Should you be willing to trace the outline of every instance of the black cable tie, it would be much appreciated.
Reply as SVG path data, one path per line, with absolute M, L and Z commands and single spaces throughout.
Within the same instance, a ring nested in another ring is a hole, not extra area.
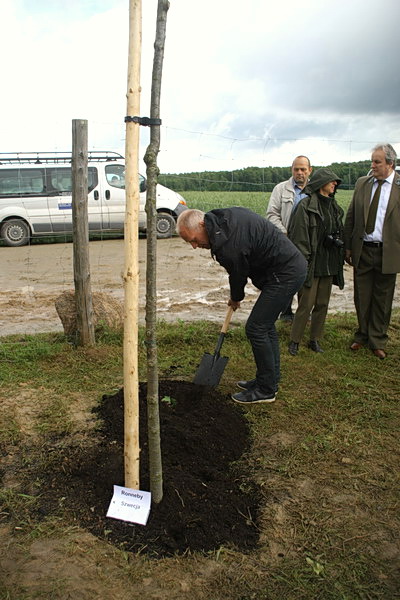
M 161 119 L 150 118 L 146 117 L 130 116 L 126 116 L 125 118 L 125 122 L 132 122 L 137 123 L 143 126 L 161 125 L 162 122 Z

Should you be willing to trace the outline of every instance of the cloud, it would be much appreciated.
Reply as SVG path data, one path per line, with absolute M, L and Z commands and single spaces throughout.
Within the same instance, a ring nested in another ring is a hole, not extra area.
M 263 0 L 204 0 L 200 3 L 172 0 L 168 14 L 161 98 L 161 150 L 159 156 L 160 169 L 165 172 L 226 169 L 269 164 L 289 164 L 296 153 L 310 153 L 314 163 L 325 164 L 333 160 L 359 160 L 368 158 L 371 146 L 379 140 L 400 144 L 400 119 L 398 103 L 400 84 L 397 65 L 397 0 L 382 0 L 379 6 L 369 0 L 338 0 L 334 3 L 311 0 L 304 2 L 267 3 Z M 92 148 L 124 151 L 128 49 L 128 0 L 71 0 L 66 7 L 48 0 L 1 0 L 0 17 L 5 26 L 0 41 L 1 54 L 10 58 L 2 64 L 3 88 L 0 122 L 3 151 L 68 149 L 71 144 L 71 120 L 77 117 L 89 121 L 89 144 Z M 142 1 L 143 18 L 141 85 L 141 115 L 149 116 L 157 3 Z M 149 129 L 141 128 L 141 157 L 149 140 Z
M 359 160 L 368 158 L 370 147 L 377 141 L 399 142 L 400 128 L 398 103 L 400 80 L 393 63 L 397 45 L 396 2 L 386 0 L 379 6 L 379 16 L 373 3 L 357 0 L 351 3 L 341 0 L 333 4 L 313 1 L 302 3 L 286 2 L 284 12 L 279 5 L 275 13 L 263 3 L 247 1 L 245 14 L 234 2 L 228 16 L 226 12 L 221 23 L 214 20 L 207 29 L 207 39 L 215 39 L 219 27 L 224 43 L 211 44 L 216 54 L 209 60 L 208 86 L 199 85 L 195 68 L 185 80 L 188 88 L 200 90 L 197 97 L 208 97 L 203 109 L 198 111 L 192 95 L 192 128 L 203 131 L 212 130 L 234 140 L 249 139 L 249 144 L 253 143 L 253 157 L 261 160 L 256 146 L 279 149 L 273 156 L 264 149 L 263 158 L 276 158 L 272 164 L 286 156 L 286 146 L 308 145 L 322 164 L 332 160 Z M 191 39 L 197 49 L 204 46 Z M 244 143 L 235 143 L 236 147 L 244 149 Z M 233 25 L 230 31 L 225 26 L 228 21 Z M 249 155 L 242 150 L 243 162 Z M 185 91 L 180 101 L 186 102 Z M 191 53 L 183 59 L 189 62 Z

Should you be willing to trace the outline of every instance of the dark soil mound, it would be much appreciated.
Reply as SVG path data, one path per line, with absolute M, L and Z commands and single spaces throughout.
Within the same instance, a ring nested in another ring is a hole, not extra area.
M 240 460 L 248 445 L 249 435 L 247 423 L 240 408 L 214 390 L 204 389 L 187 382 L 177 381 L 162 381 L 160 385 L 160 421 L 163 464 L 164 498 L 158 506 L 153 504 L 146 527 L 105 517 L 113 492 L 113 484 L 124 486 L 123 443 L 123 390 L 112 396 L 104 396 L 96 411 L 103 422 L 101 442 L 93 448 L 69 448 L 59 468 L 53 464 L 47 482 L 52 501 L 48 497 L 40 510 L 47 512 L 50 501 L 54 509 L 55 493 L 77 522 L 97 536 L 102 537 L 131 551 L 138 551 L 161 557 L 192 550 L 209 551 L 222 546 L 235 546 L 243 552 L 254 547 L 259 539 L 256 524 L 260 494 Z M 140 384 L 140 490 L 149 490 L 146 389 L 146 384 Z

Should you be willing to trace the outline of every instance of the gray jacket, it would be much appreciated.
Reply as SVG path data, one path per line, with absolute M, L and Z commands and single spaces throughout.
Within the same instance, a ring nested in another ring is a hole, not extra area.
M 271 194 L 266 213 L 266 218 L 279 228 L 282 232 L 286 234 L 294 202 L 294 197 L 295 197 L 293 176 L 288 180 L 280 183 L 275 186 Z

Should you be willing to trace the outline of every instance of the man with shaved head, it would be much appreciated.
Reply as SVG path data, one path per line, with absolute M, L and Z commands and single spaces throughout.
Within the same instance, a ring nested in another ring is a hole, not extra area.
M 304 188 L 308 182 L 312 169 L 309 158 L 300 154 L 293 160 L 292 167 L 292 174 L 291 178 L 276 185 L 271 194 L 266 213 L 266 218 L 276 225 L 283 233 L 287 234 L 288 226 L 291 214 L 293 209 L 302 198 L 306 196 L 303 192 Z M 294 317 L 292 309 L 292 298 L 288 305 L 280 315 L 280 320 L 291 322 Z

